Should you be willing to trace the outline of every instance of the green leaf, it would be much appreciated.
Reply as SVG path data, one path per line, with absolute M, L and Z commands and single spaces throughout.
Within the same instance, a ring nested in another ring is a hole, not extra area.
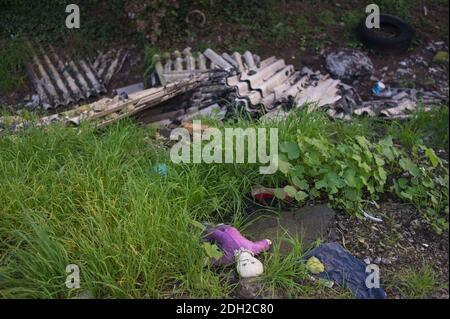
M 363 184 L 363 185 L 367 185 L 368 184 L 368 180 L 366 176 L 364 175 L 360 175 L 359 178 Z
M 356 176 L 356 172 L 352 169 L 347 169 L 344 175 L 344 181 L 348 186 L 356 188 L 358 184 Z
M 364 148 L 367 148 L 370 144 L 370 142 L 363 136 L 356 136 L 355 138 L 360 146 Z
M 371 194 L 374 194 L 375 193 L 375 189 L 373 185 L 370 183 L 369 182 L 366 186 L 368 190 Z
M 368 164 L 364 162 L 360 162 L 359 165 L 360 169 L 361 168 L 368 173 L 372 170 L 371 169 L 369 165 Z
M 386 147 L 392 147 L 394 146 L 393 141 L 393 140 L 392 136 L 388 136 L 386 137 L 380 141 L 380 144 Z
M 284 142 L 280 144 L 280 150 L 285 153 L 287 153 L 289 159 L 292 160 L 299 158 L 300 154 L 300 150 L 296 142 Z
M 282 189 L 278 188 L 276 188 L 274 192 L 274 194 L 278 199 L 283 200 L 286 198 L 286 194 Z
M 405 198 L 410 200 L 414 199 L 413 198 L 412 194 L 411 194 L 407 192 L 404 191 L 400 192 L 400 195 Z
M 323 180 L 316 181 L 315 186 L 316 189 L 327 188 L 328 184 L 326 180 L 325 179 L 321 179 Z
M 399 188 L 405 189 L 407 187 L 408 181 L 406 178 L 399 178 L 397 182 L 399 183 L 397 184 L 401 187 Z
M 384 166 L 385 162 L 382 158 L 375 154 L 373 155 L 375 160 L 375 161 L 378 166 Z
M 293 169 L 293 174 L 294 174 L 300 178 L 302 177 L 305 172 L 305 168 L 304 167 L 300 165 L 296 165 Z
M 418 166 L 409 159 L 404 157 L 402 157 L 399 162 L 400 167 L 406 171 L 410 172 L 414 177 L 418 176 L 420 174 L 420 170 Z
M 346 198 L 351 201 L 357 201 L 359 198 L 358 193 L 356 189 L 348 188 L 350 189 L 346 189 L 344 193 Z
M 422 185 L 428 188 L 434 188 L 435 186 L 433 180 L 429 177 L 427 177 L 422 180 Z
M 289 162 L 284 161 L 280 159 L 278 161 L 278 167 L 280 171 L 284 174 L 288 174 L 292 166 Z
M 359 165 L 360 162 L 361 163 L 362 158 L 357 154 L 354 154 L 350 157 L 353 159 L 357 161 Z
M 295 195 L 295 199 L 300 202 L 304 201 L 309 196 L 306 192 L 300 191 L 298 191 Z
M 297 191 L 293 186 L 289 185 L 288 185 L 283 188 L 283 189 L 286 194 L 290 197 L 294 197 Z
M 210 242 L 206 242 L 202 245 L 204 249 L 206 254 L 209 258 L 213 258 L 217 260 L 221 258 L 223 256 L 223 252 L 217 247 L 217 245 L 209 243 Z
M 429 193 L 428 194 L 430 199 L 432 203 L 436 206 L 438 205 L 438 201 L 435 196 Z
M 383 183 L 385 182 L 387 178 L 387 174 L 383 167 L 378 167 L 378 172 L 379 176 L 383 182 Z
M 435 178 L 435 181 L 441 186 L 448 188 L 449 186 L 449 177 L 447 174 L 445 177 L 439 176 Z
M 293 184 L 299 188 L 299 189 L 304 190 L 308 190 L 309 188 L 309 186 L 306 180 L 302 179 L 302 180 L 296 176 L 295 175 L 292 179 Z
M 199 222 L 195 220 L 192 219 L 188 221 L 194 226 L 198 228 L 202 231 L 204 231 L 206 228 L 206 226 Z
M 428 158 L 432 164 L 433 168 L 434 167 L 438 166 L 441 162 L 441 161 L 437 155 L 435 154 L 434 150 L 430 148 L 426 148 L 425 150 L 425 154 Z
M 328 182 L 328 185 L 334 188 L 341 188 L 345 186 L 345 183 L 336 172 L 332 171 L 326 174 L 326 178 Z
M 315 198 L 320 196 L 320 192 L 314 188 L 311 188 L 309 192 L 310 197 Z

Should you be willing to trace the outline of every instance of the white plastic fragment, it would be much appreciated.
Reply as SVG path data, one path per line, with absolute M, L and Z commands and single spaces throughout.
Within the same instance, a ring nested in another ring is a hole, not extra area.
M 370 220 L 376 222 L 380 223 L 384 221 L 380 218 L 377 218 L 372 216 L 367 213 L 362 209 L 361 210 L 364 216 L 365 217 Z

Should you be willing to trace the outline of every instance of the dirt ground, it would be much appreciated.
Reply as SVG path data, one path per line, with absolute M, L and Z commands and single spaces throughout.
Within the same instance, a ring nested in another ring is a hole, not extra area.
M 449 243 L 448 232 L 440 236 L 426 227 L 414 208 L 410 205 L 387 199 L 380 204 L 380 209 L 373 210 L 374 215 L 382 217 L 383 223 L 376 223 L 366 220 L 349 219 L 348 215 L 337 214 L 335 222 L 330 229 L 329 241 L 336 241 L 340 243 L 357 257 L 362 260 L 369 258 L 370 262 L 378 264 L 380 268 L 380 279 L 389 299 L 401 299 L 401 293 L 398 289 L 398 285 L 394 284 L 397 275 L 405 269 L 409 268 L 419 271 L 425 263 L 433 264 L 433 268 L 439 275 L 439 282 L 444 285 L 430 298 L 449 298 L 448 274 L 449 250 Z

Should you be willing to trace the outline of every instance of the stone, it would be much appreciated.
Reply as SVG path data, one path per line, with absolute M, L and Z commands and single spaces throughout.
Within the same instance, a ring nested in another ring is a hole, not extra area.
M 236 286 L 235 294 L 237 298 L 244 299 L 282 299 L 276 292 L 271 292 L 264 288 L 263 280 L 257 277 L 255 278 L 241 278 Z
M 400 68 L 396 70 L 397 75 L 402 76 L 406 76 L 411 74 L 411 71 L 407 69 Z
M 313 70 L 305 66 L 306 67 L 303 67 L 301 71 L 301 75 L 305 75 L 310 76 L 314 74 Z
M 334 76 L 340 79 L 347 80 L 351 80 L 360 77 L 372 74 L 373 70 L 373 64 L 369 57 L 366 54 L 359 50 L 353 49 L 340 49 L 329 54 L 326 58 L 326 66 L 330 73 Z
M 382 264 L 387 265 L 391 265 L 392 263 L 391 259 L 387 258 L 382 258 Z
M 259 215 L 251 225 L 242 232 L 251 239 L 260 238 L 266 238 L 271 240 L 274 246 L 280 245 L 280 254 L 287 255 L 292 249 L 291 244 L 282 238 L 291 238 L 298 239 L 302 244 L 302 248 L 306 248 L 318 240 L 325 238 L 331 222 L 336 213 L 325 204 L 321 205 L 304 207 L 298 210 L 290 211 L 284 211 L 277 214 L 264 215 L 264 216 Z

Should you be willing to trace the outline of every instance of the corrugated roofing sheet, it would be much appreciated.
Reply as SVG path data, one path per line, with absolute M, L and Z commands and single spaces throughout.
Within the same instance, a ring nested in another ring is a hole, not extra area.
M 214 71 L 219 69 L 232 74 L 242 73 L 248 70 L 254 71 L 258 70 L 260 58 L 248 51 L 242 55 L 236 52 L 231 55 L 224 53 L 220 55 L 215 52 L 211 49 L 207 49 L 202 53 L 198 53 L 194 56 L 189 47 L 181 51 L 174 51 L 171 55 L 166 53 L 164 58 L 158 55 L 154 55 L 155 69 L 159 83 L 152 83 L 152 86 L 164 85 L 189 78 L 196 74 Z
M 93 63 L 86 59 L 82 59 L 76 60 L 63 54 L 58 54 L 54 48 L 50 47 L 46 50 L 39 46 L 36 48 L 32 48 L 35 53 L 31 62 L 26 65 L 26 70 L 33 87 L 40 98 L 40 102 L 45 109 L 54 108 L 61 106 L 66 106 L 101 94 L 107 92 L 106 86 L 117 71 L 120 70 L 128 54 L 126 50 L 112 50 L 104 54 L 100 52 Z
M 292 65 L 286 65 L 284 60 L 272 57 L 261 62 L 261 68 L 255 72 L 246 72 L 227 78 L 226 82 L 228 86 L 234 89 L 237 101 L 244 104 L 248 111 L 258 111 L 262 105 L 268 112 L 280 104 L 289 101 L 298 105 L 303 105 L 304 103 L 311 102 L 319 104 L 319 106 L 333 103 L 341 98 L 338 94 L 338 85 L 340 81 L 327 78 L 319 74 L 307 75 L 303 75 L 299 72 L 296 72 Z

